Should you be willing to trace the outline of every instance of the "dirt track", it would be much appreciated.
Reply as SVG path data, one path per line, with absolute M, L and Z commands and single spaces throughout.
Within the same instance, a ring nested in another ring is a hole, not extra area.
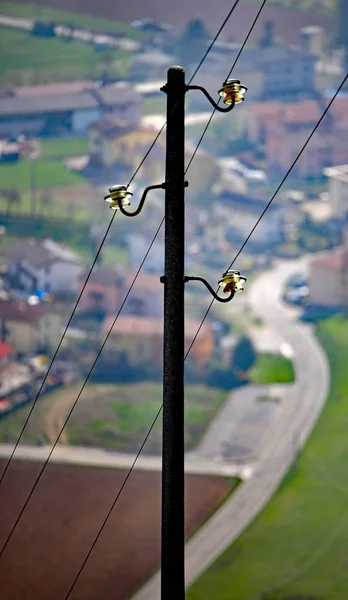
M 183 28 L 188 20 L 195 18 L 203 19 L 208 30 L 215 33 L 218 29 L 232 5 L 231 0 L 219 0 L 215 2 L 208 0 L 189 0 L 173 2 L 158 0 L 134 0 L 129 2 L 108 0 L 58 0 L 42 0 L 40 5 L 63 10 L 68 10 L 84 14 L 115 19 L 127 22 L 146 17 L 151 17 L 163 22 L 167 22 L 178 28 Z M 259 37 L 263 25 L 266 20 L 274 20 L 276 32 L 282 39 L 293 43 L 298 41 L 298 31 L 301 27 L 314 24 L 323 26 L 327 31 L 331 31 L 333 24 L 332 20 L 325 16 L 266 4 L 265 8 L 262 12 L 255 28 L 255 33 L 250 39 Z M 244 38 L 262 2 L 247 3 L 246 0 L 242 0 L 236 9 L 235 13 L 226 26 L 224 32 L 225 37 L 233 37 L 238 41 Z M 21 3 L 32 4 L 34 0 L 20 0 Z

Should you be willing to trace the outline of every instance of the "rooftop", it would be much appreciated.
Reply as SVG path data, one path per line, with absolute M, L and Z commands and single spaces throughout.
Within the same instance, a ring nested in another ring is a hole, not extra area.
M 98 103 L 91 93 L 87 91 L 76 93 L 66 93 L 38 95 L 34 94 L 23 95 L 7 94 L 0 95 L 0 117 L 8 117 L 20 115 L 36 114 L 63 111 L 68 111 L 90 109 L 97 109 Z
M 23 259 L 27 259 L 28 263 L 37 268 L 39 268 L 50 263 L 58 261 L 63 261 L 71 263 L 80 263 L 80 259 L 79 256 L 64 246 L 48 239 L 43 241 L 41 241 L 31 238 L 18 242 L 7 247 L 4 251 L 7 258 L 16 261 Z
M 343 183 L 348 183 L 348 164 L 343 165 L 330 167 L 325 168 L 323 171 L 325 176 L 336 179 Z
M 32 306 L 25 302 L 17 300 L 12 299 L 6 301 L 0 300 L 0 317 L 6 320 L 10 320 L 28 323 L 34 323 L 44 315 L 46 311 L 46 307 L 41 304 L 35 305 Z
M 108 106 L 112 106 L 134 104 L 135 100 L 139 98 L 138 94 L 135 90 L 133 86 L 124 82 L 120 82 L 102 86 L 101 86 L 94 90 L 92 90 L 92 94 L 97 100 L 99 99 L 104 105 Z

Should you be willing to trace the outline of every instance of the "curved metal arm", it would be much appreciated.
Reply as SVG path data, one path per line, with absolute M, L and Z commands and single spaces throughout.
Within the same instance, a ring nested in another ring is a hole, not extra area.
M 222 303 L 226 303 L 233 299 L 235 293 L 233 290 L 231 293 L 227 298 L 222 298 L 217 295 L 217 294 L 206 280 L 200 277 L 196 277 L 192 276 L 192 277 L 185 276 L 184 281 L 184 282 L 193 281 L 199 281 L 203 283 L 207 288 L 210 292 L 214 299 Z
M 220 112 L 226 113 L 231 111 L 234 107 L 235 106 L 235 102 L 233 99 L 233 102 L 228 107 L 224 108 L 218 105 L 213 99 L 207 91 L 206 89 L 201 86 L 195 85 L 188 85 L 186 90 L 198 90 L 202 91 L 209 101 L 214 108 L 216 110 Z
M 141 211 L 143 207 L 146 197 L 149 191 L 155 189 L 164 189 L 165 187 L 165 183 L 161 183 L 163 184 L 160 184 L 149 186 L 145 189 L 142 196 L 138 207 L 135 211 L 131 212 L 126 211 L 123 205 L 119 204 L 118 208 L 119 208 L 122 213 L 126 216 L 131 217 L 137 216 Z

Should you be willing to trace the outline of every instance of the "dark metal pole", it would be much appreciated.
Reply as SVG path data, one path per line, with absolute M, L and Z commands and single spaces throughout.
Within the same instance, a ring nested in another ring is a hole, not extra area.
M 185 71 L 180 67 L 173 67 L 168 70 L 167 84 L 163 89 L 167 95 L 167 127 L 165 213 L 165 266 L 164 289 L 164 364 L 163 387 L 163 439 L 162 480 L 162 544 L 161 567 L 161 600 L 181 600 L 185 598 L 184 543 L 184 248 L 185 243 L 184 234 L 184 119 Z

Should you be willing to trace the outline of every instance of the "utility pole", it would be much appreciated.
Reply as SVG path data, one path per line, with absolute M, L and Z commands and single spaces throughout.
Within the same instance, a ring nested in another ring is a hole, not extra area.
M 185 351 L 184 320 L 184 284 L 190 281 L 201 281 L 217 301 L 225 303 L 231 301 L 235 294 L 243 290 L 243 283 L 247 280 L 237 271 L 229 268 L 218 283 L 227 297 L 220 297 L 205 279 L 197 276 L 184 276 L 185 229 L 185 188 L 188 184 L 185 180 L 185 115 L 184 104 L 186 91 L 198 90 L 204 94 L 216 111 L 227 113 L 242 101 L 247 88 L 235 79 L 227 79 L 219 91 L 219 95 L 227 107 L 220 107 L 203 87 L 185 84 L 185 70 L 177 65 L 168 69 L 166 85 L 160 89 L 167 94 L 166 174 L 165 183 L 148 186 L 144 191 L 137 209 L 130 213 L 125 207 L 130 204 L 129 196 L 133 195 L 125 185 L 116 185 L 109 188 L 109 194 L 103 198 L 113 210 L 120 210 L 123 215 L 134 218 L 141 212 L 148 192 L 153 189 L 165 189 L 165 274 L 160 279 L 164 286 L 164 335 L 163 414 L 162 479 L 162 541 L 161 564 L 161 600 L 185 600 L 184 507 L 184 355 Z
M 185 239 L 184 227 L 185 217 L 184 198 L 185 194 L 184 179 L 184 159 L 185 155 L 184 140 L 185 71 L 180 67 L 173 67 L 168 70 L 167 83 L 162 89 L 167 95 L 167 139 L 165 194 L 165 261 L 164 292 L 164 361 L 163 384 L 163 438 L 162 461 L 162 538 L 161 561 L 161 600 L 181 600 L 185 598 L 184 545 L 184 261 Z

